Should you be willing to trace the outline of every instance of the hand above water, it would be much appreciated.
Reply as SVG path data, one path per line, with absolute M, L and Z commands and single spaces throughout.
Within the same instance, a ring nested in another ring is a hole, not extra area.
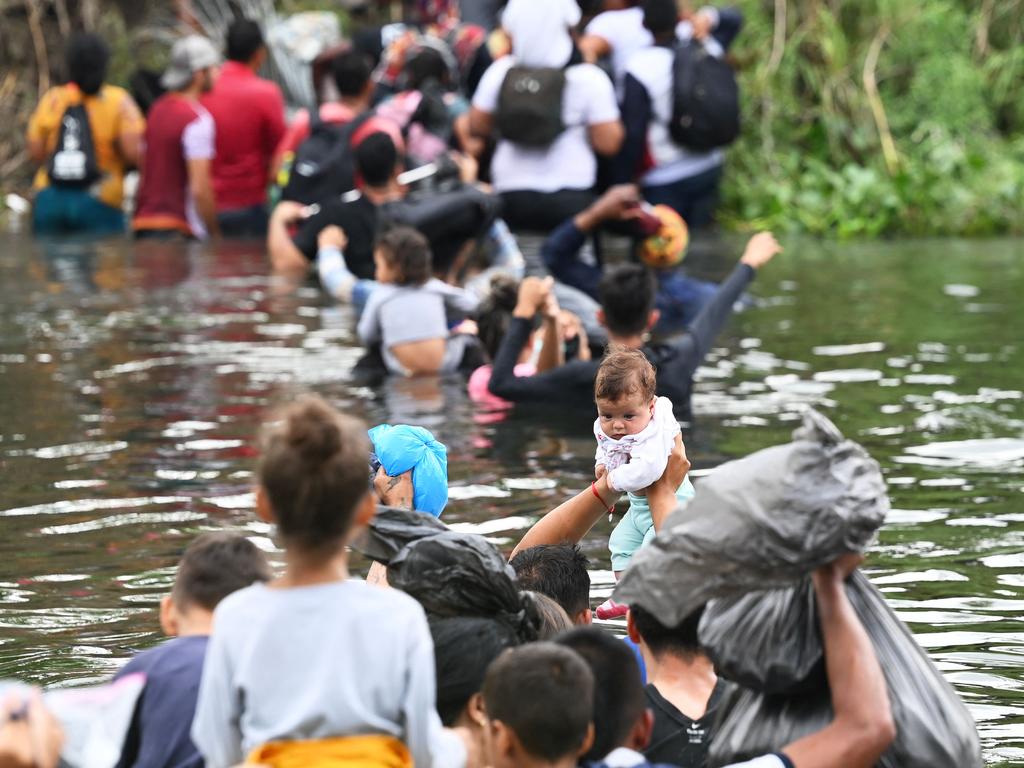
M 740 261 L 755 269 L 759 268 L 768 263 L 772 258 L 783 250 L 771 232 L 766 231 L 754 235 L 748 242 Z
M 541 278 L 531 276 L 524 278 L 520 284 L 517 303 L 514 313 L 514 317 L 532 320 L 548 301 L 553 285 L 553 277 Z
M 321 230 L 318 236 L 318 248 L 322 249 L 327 248 L 336 248 L 343 251 L 347 248 L 348 240 L 346 233 L 341 227 L 334 225 L 330 225 Z

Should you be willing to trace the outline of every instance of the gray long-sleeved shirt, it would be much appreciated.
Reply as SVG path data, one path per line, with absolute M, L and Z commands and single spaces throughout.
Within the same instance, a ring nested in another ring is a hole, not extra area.
M 415 600 L 401 592 L 349 581 L 280 590 L 257 584 L 227 597 L 215 611 L 214 630 L 207 653 L 191 737 L 211 768 L 237 765 L 254 748 L 271 741 L 319 739 L 355 735 L 380 734 L 395 736 L 407 745 L 417 768 L 448 768 L 462 764 L 466 756 L 456 738 L 444 731 L 435 707 L 435 666 L 432 642 L 423 610 Z

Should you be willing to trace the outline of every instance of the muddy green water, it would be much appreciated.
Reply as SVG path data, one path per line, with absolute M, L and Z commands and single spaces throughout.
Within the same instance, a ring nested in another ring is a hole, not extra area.
M 0 235 L 0 676 L 62 686 L 105 678 L 135 651 L 159 640 L 156 604 L 171 582 L 175 560 L 194 533 L 211 528 L 240 528 L 273 553 L 271 532 L 250 514 L 254 435 L 269 406 L 309 388 L 370 421 L 412 422 L 432 428 L 450 447 L 452 498 L 445 518 L 456 527 L 483 533 L 508 549 L 534 518 L 580 488 L 590 476 L 593 450 L 588 418 L 522 411 L 497 424 L 474 412 L 460 381 L 397 381 L 372 390 L 347 383 L 356 356 L 349 312 L 331 306 L 312 286 L 288 295 L 269 281 L 259 244 L 226 244 L 216 250 L 158 244 L 41 245 L 23 237 Z M 869 573 L 976 714 L 990 765 L 1024 765 L 1024 313 L 1024 242 L 949 243 L 939 241 L 839 246 L 797 241 L 759 277 L 752 289 L 762 302 L 734 319 L 702 369 L 694 403 L 698 422 L 685 436 L 698 470 L 787 439 L 803 406 L 816 403 L 850 436 L 864 443 L 885 468 L 894 509 L 869 559 Z M 609 593 L 605 523 L 585 542 L 594 562 L 595 602 Z M 735 249 L 691 259 L 696 273 L 720 277 L 731 267 Z

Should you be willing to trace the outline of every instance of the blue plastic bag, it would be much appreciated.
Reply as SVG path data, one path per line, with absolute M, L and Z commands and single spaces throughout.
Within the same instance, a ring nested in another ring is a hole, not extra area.
M 414 493 L 413 504 L 415 510 L 439 517 L 444 509 L 448 499 L 447 448 L 426 429 L 407 425 L 391 425 L 383 424 L 370 429 L 368 433 L 373 444 L 375 453 L 381 465 L 389 476 L 397 476 L 411 469 Z

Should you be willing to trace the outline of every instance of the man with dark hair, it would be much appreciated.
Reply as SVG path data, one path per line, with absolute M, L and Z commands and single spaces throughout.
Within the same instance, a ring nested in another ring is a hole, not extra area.
M 170 63 L 161 79 L 161 85 L 168 90 L 150 108 L 145 138 L 145 145 L 132 228 L 136 238 L 167 238 L 182 237 L 203 239 L 220 234 L 211 169 L 215 151 L 215 125 L 213 117 L 200 102 L 200 97 L 212 89 L 220 64 L 220 56 L 210 41 L 197 34 L 177 40 L 171 51 Z
M 271 163 L 275 150 L 285 133 L 284 102 L 280 89 L 275 83 L 256 76 L 268 56 L 260 26 L 249 19 L 236 19 L 228 28 L 226 40 L 227 60 L 213 89 L 202 97 L 201 102 L 211 114 L 216 125 L 216 153 L 212 168 L 218 219 L 222 234 L 231 237 L 263 237 L 267 228 L 266 190 L 271 178 Z
M 722 687 L 719 683 L 712 663 L 700 647 L 698 639 L 698 627 L 703 608 L 686 617 L 677 627 L 666 627 L 653 615 L 639 606 L 631 606 L 627 621 L 629 637 L 640 648 L 647 674 L 646 702 L 654 716 L 649 742 L 643 750 L 648 760 L 654 763 L 667 763 L 685 768 L 700 768 L 704 763 Z
M 267 245 L 274 271 L 303 277 L 317 257 L 319 232 L 331 225 L 344 229 L 348 242 L 345 252 L 346 267 L 359 279 L 372 279 L 374 275 L 373 251 L 379 227 L 378 208 L 383 204 L 402 199 L 406 193 L 396 179 L 401 168 L 401 158 L 394 142 L 388 133 L 376 132 L 361 141 L 355 150 L 355 167 L 362 184 L 360 194 L 351 199 L 336 198 L 324 201 L 314 215 L 306 218 L 306 207 L 294 201 L 281 201 L 271 216 Z M 298 224 L 294 237 L 288 234 L 288 226 Z
M 575 768 L 579 757 L 589 750 L 594 737 L 593 712 L 594 678 L 587 664 L 573 650 L 548 642 L 539 642 L 506 651 L 489 668 L 482 689 L 489 734 L 489 764 L 495 768 L 521 768 L 534 765 L 552 768 Z
M 171 593 L 161 601 L 160 623 L 164 633 L 175 639 L 137 655 L 120 670 L 117 677 L 140 672 L 146 674 L 146 686 L 138 703 L 119 763 L 120 768 L 152 766 L 202 766 L 202 759 L 191 740 L 190 733 L 207 644 L 213 625 L 213 611 L 223 598 L 256 582 L 268 581 L 272 574 L 264 555 L 247 539 L 233 532 L 204 533 L 191 543 L 182 557 Z
M 123 232 L 126 224 L 122 210 L 124 173 L 138 163 L 145 120 L 131 96 L 124 89 L 104 84 L 111 52 L 105 42 L 95 34 L 77 33 L 69 40 L 66 52 L 67 83 L 50 89 L 43 97 L 29 121 L 27 136 L 28 155 L 39 167 L 34 184 L 33 230 L 38 234 L 62 234 L 81 233 L 104 234 Z
M 564 544 L 560 545 L 543 545 L 521 550 L 511 558 L 510 564 L 515 571 L 520 589 L 544 594 L 553 599 L 565 610 L 575 625 L 589 625 L 593 619 L 590 604 L 590 577 L 587 570 L 588 562 L 579 545 Z
M 607 271 L 599 287 L 602 309 L 598 317 L 608 330 L 609 344 L 642 350 L 658 371 L 658 395 L 672 399 L 676 418 L 689 421 L 691 417 L 690 398 L 693 375 L 731 314 L 735 301 L 753 278 L 757 270 L 782 250 L 770 233 L 762 232 L 750 239 L 739 263 L 683 334 L 666 343 L 648 345 L 645 334 L 657 324 L 660 315 L 654 307 L 655 286 L 646 268 L 637 264 L 619 265 Z M 532 331 L 534 318 L 546 305 L 551 285 L 536 278 L 526 278 L 521 284 L 513 318 L 495 359 L 489 389 L 492 394 L 513 402 L 590 404 L 600 359 L 585 361 L 577 360 L 529 377 L 516 377 L 513 370 Z
M 556 639 L 557 643 L 571 648 L 587 662 L 595 679 L 594 709 L 593 720 L 596 735 L 592 747 L 582 758 L 583 762 L 638 766 L 646 763 L 641 753 L 649 741 L 653 720 L 651 712 L 647 709 L 639 667 L 632 652 L 625 644 L 608 633 L 593 627 L 583 627 L 564 633 Z

